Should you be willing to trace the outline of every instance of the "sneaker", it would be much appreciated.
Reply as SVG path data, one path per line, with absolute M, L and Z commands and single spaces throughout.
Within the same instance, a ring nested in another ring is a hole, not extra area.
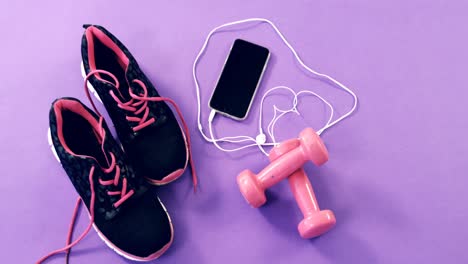
M 197 182 L 191 158 L 190 142 L 188 130 L 179 109 L 172 99 L 161 97 L 152 84 L 141 70 L 134 58 L 125 46 L 113 35 L 104 28 L 96 25 L 84 25 L 85 30 L 82 40 L 82 72 L 85 78 L 86 90 L 89 96 L 88 88 L 102 102 L 114 124 L 119 140 L 138 173 L 145 176 L 149 182 L 155 185 L 164 185 L 182 176 L 190 160 L 193 173 L 193 179 L 195 187 Z M 181 120 L 182 126 L 178 122 L 172 111 L 166 103 L 172 104 L 176 109 Z M 91 103 L 95 105 L 90 97 Z
M 146 261 L 155 259 L 164 253 L 172 243 L 174 233 L 170 218 L 164 206 L 154 194 L 149 190 L 146 182 L 142 177 L 138 177 L 118 144 L 112 136 L 103 118 L 98 116 L 76 99 L 70 98 L 64 98 L 54 101 L 50 111 L 50 118 L 49 139 L 58 158 L 90 215 L 90 223 L 82 235 L 73 242 L 69 242 L 77 213 L 77 208 L 75 211 L 66 247 L 55 251 L 41 259 L 38 263 L 57 253 L 68 253 L 71 248 L 84 238 L 93 226 L 105 243 L 119 254 L 131 260 Z

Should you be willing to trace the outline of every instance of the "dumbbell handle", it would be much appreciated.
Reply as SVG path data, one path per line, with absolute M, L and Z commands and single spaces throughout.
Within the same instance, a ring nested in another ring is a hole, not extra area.
M 305 218 L 309 215 L 320 210 L 319 206 L 316 199 L 311 183 L 302 167 L 291 174 L 288 178 L 289 185 L 299 207 Z M 297 139 L 291 139 L 281 143 L 272 150 L 269 157 L 272 162 L 276 160 L 290 151 L 295 149 L 300 146 L 300 141 Z
M 305 217 L 315 212 L 321 211 L 320 209 L 315 196 L 313 188 L 304 170 L 302 168 L 295 171 L 288 179 L 289 184 L 292 192 L 294 196 L 301 211 Z
M 305 159 L 305 155 L 300 145 L 294 149 L 283 155 L 274 161 L 272 162 L 257 175 L 257 179 L 259 184 L 263 189 L 267 189 L 289 176 L 299 168 L 301 168 L 307 160 Z

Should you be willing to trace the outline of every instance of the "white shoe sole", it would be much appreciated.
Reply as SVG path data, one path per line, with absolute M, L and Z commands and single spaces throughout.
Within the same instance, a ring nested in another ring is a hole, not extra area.
M 92 84 L 88 81 L 87 82 L 87 87 L 90 92 L 98 99 L 101 104 L 102 104 L 102 101 Z M 81 74 L 84 80 L 85 78 L 86 80 L 86 75 L 83 62 L 81 60 L 81 64 L 80 66 L 81 70 Z

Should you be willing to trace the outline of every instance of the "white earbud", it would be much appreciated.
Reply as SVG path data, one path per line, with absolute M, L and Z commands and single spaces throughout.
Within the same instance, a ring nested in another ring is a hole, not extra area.
M 266 135 L 262 133 L 262 134 L 257 135 L 256 138 L 256 143 L 260 145 L 265 144 L 266 142 Z

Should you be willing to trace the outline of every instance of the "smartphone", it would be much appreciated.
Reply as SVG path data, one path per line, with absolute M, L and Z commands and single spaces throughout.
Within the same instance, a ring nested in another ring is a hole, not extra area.
M 267 64 L 270 54 L 269 49 L 241 39 L 236 39 L 232 46 L 221 73 L 214 91 L 211 97 L 209 105 L 215 111 L 237 120 L 243 120 L 247 117 L 249 110 Z

